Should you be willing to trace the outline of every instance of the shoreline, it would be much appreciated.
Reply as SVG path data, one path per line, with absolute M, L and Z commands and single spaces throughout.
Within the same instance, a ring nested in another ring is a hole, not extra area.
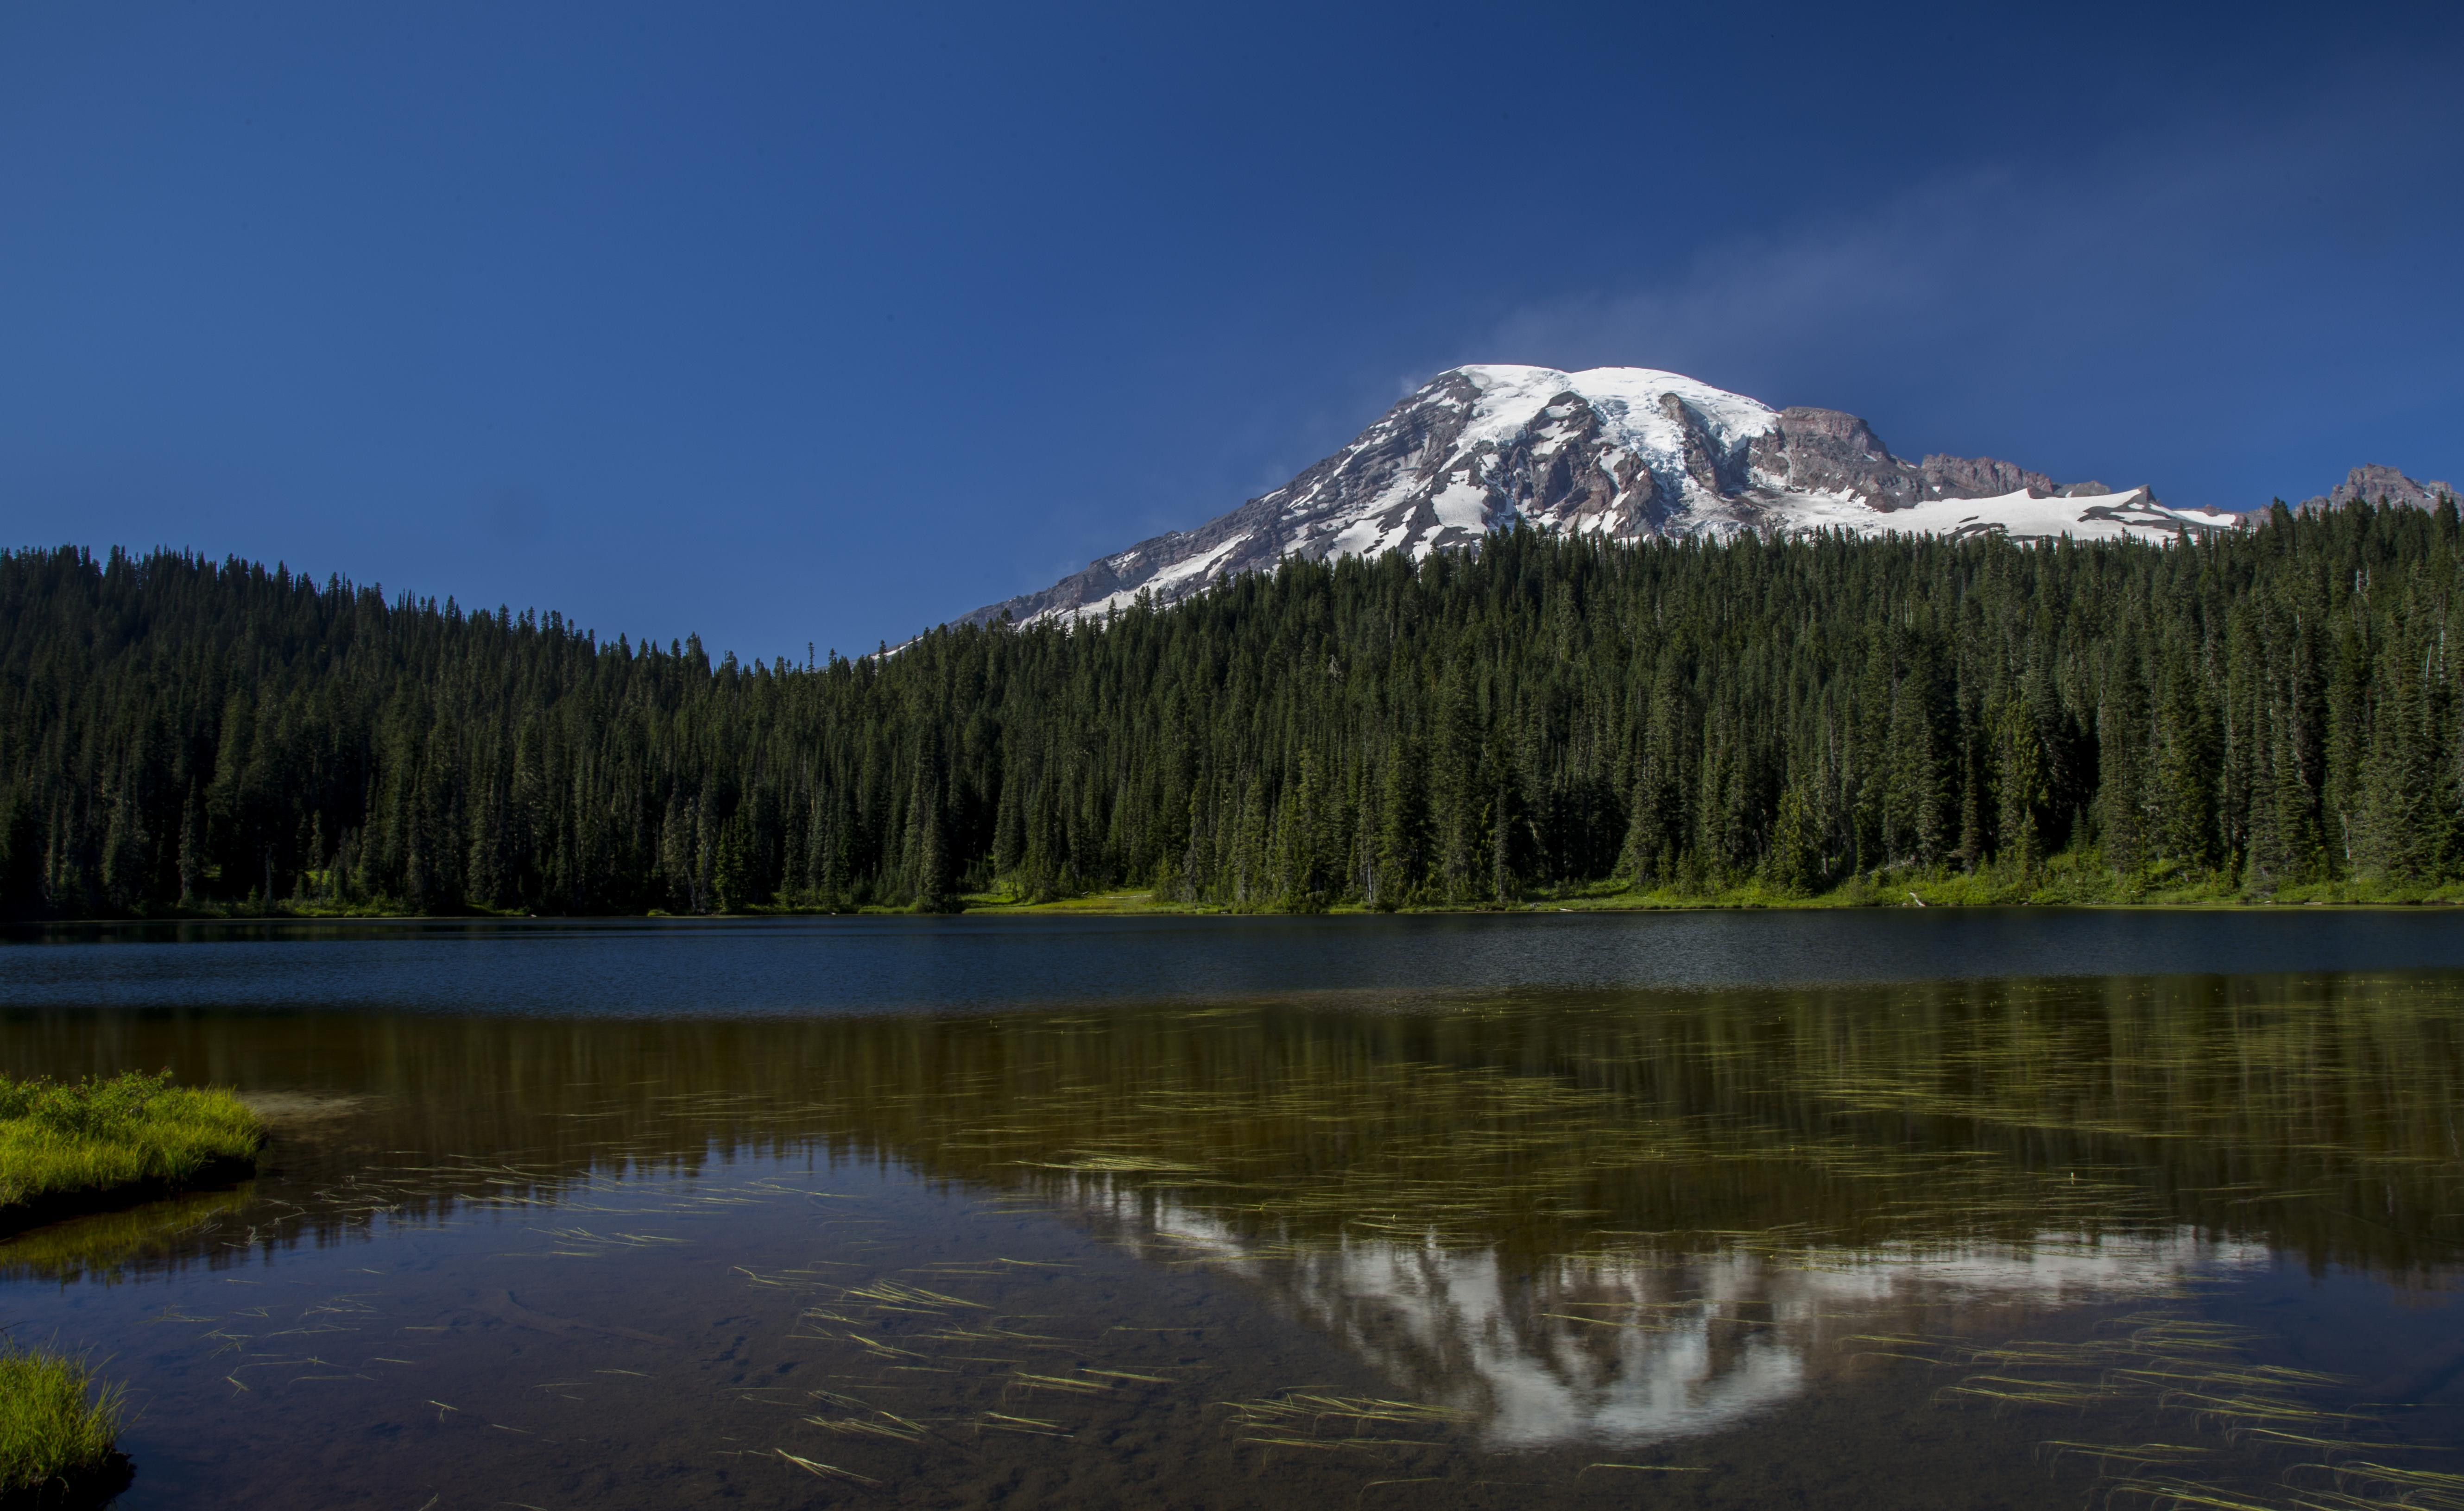
M 47 1192 L 0 1209 L 0 1242 L 73 1218 L 134 1209 L 169 1198 L 235 1189 L 260 1174 L 258 1154 L 219 1156 L 184 1177 L 150 1176 L 108 1186 Z
M 1007 917 L 1134 916 L 1208 918 L 1465 916 L 1469 915 L 1933 910 L 1963 912 L 2002 909 L 2207 912 L 2313 909 L 2464 909 L 2464 884 L 2448 895 L 2235 897 L 2183 895 L 2132 898 L 2084 896 L 1925 896 L 1926 887 L 1900 888 L 1900 901 L 1881 891 L 1865 896 L 1696 895 L 1624 891 L 1482 903 L 1420 904 L 1380 909 L 1351 902 L 1313 908 L 1254 908 L 1223 904 L 1156 900 L 1152 890 L 1129 889 L 1037 902 L 991 894 L 967 894 L 944 909 L 870 904 L 850 908 L 764 906 L 725 912 L 537 913 L 503 911 L 418 912 L 400 909 L 203 909 L 118 916 L 81 915 L 0 919 L 0 928 L 99 927 L 127 925 L 634 921 L 706 922 L 839 917 Z
M 254 1173 L 267 1138 L 263 1121 L 233 1093 L 218 1086 L 173 1085 L 167 1070 L 157 1075 L 131 1071 L 70 1082 L 0 1076 L 0 1239 L 78 1215 L 140 1206 L 183 1193 L 243 1181 Z

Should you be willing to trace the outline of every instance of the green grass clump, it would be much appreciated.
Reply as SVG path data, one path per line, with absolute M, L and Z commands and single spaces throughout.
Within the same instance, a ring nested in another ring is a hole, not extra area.
M 24 1204 L 143 1183 L 181 1184 L 217 1161 L 249 1158 L 264 1138 L 260 1120 L 228 1090 L 173 1086 L 167 1071 L 66 1083 L 0 1077 L 0 1222 Z
M 0 1343 L 0 1499 L 30 1495 L 48 1485 L 66 1485 L 106 1470 L 125 1413 L 123 1392 L 116 1385 L 96 1390 L 90 1370 L 81 1362 Z

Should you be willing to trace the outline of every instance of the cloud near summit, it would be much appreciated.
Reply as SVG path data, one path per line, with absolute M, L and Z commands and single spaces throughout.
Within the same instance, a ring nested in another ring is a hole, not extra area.
M 2464 180 L 2464 111 L 2448 97 L 2404 87 L 2373 97 L 2418 119 L 2407 152 L 2386 154 L 2386 115 L 2357 122 L 2336 97 L 2259 123 L 2208 118 L 2119 139 L 2084 165 L 1978 165 L 1769 231 L 1712 242 L 1666 275 L 1529 301 L 1467 344 L 1480 358 L 1567 367 L 1638 362 L 1688 373 L 1771 402 L 1846 408 L 1866 415 L 1900 452 L 1979 448 L 2063 475 L 2148 483 L 2181 501 L 2244 507 L 2331 481 L 2355 460 L 2382 460 L 2431 474 L 2464 463 L 2453 427 L 2423 429 L 2399 419 L 2455 390 L 2452 365 L 2464 307 L 2424 309 L 2354 271 L 2356 262 L 2408 265 L 2447 256 L 2453 218 L 2424 201 L 2426 187 Z M 2281 382 L 2288 348 L 2342 399 L 2323 425 L 2318 389 Z M 2180 453 L 2185 428 L 2209 464 L 2144 475 L 2162 450 Z

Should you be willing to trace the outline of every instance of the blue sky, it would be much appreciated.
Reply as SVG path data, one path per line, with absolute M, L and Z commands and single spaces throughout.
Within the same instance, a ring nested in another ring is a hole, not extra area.
M 0 9 L 0 543 L 187 546 L 462 601 L 554 607 L 606 634 L 703 637 L 748 655 L 858 650 L 1051 580 L 1146 534 L 1195 524 L 1287 479 L 1432 373 L 1465 361 L 1667 366 L 1765 399 L 1859 411 L 1903 455 L 1947 449 L 2233 508 L 2323 491 L 2358 461 L 2464 483 L 2464 7 L 1463 6 L 1018 7 L 631 6 L 53 5 Z

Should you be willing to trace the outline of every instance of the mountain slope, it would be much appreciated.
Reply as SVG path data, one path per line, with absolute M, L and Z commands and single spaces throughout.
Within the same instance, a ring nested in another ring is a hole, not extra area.
M 1283 486 L 1191 531 L 1166 533 L 1097 561 L 1050 588 L 974 611 L 959 623 L 1099 615 L 1147 593 L 1167 603 L 1199 590 L 1221 575 L 1269 568 L 1287 554 L 1309 559 L 1406 550 L 1415 556 L 1469 543 L 1518 519 L 1544 531 L 1604 535 L 1615 539 L 1815 530 L 2110 538 L 2232 527 L 2237 516 L 2163 508 L 2143 489 L 2115 493 L 2093 481 L 2060 489 L 2048 477 L 1998 460 L 1932 455 L 1913 464 L 1894 456 L 1860 418 L 1804 406 L 1781 410 L 1671 372 L 1606 367 L 1573 373 L 1533 366 L 1472 365 L 1446 371 L 1400 402 L 1344 449 Z

